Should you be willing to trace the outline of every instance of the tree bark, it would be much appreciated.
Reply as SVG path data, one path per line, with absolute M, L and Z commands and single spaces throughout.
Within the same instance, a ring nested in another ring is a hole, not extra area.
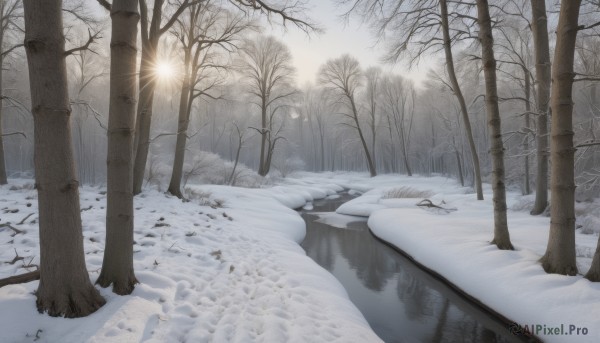
M 2 123 L 3 105 L 3 65 L 4 57 L 2 54 L 2 49 L 4 41 L 5 29 L 4 25 L 1 25 L 0 28 L 0 185 L 7 184 L 7 177 L 5 161 L 3 139 L 3 130 Z M 4 11 L 5 5 L 4 1 L 0 1 L 0 16 L 4 17 Z
M 40 273 L 38 269 L 37 271 L 35 271 L 6 278 L 2 279 L 0 279 L 0 288 L 8 285 L 25 283 L 37 280 L 41 279 L 40 278 Z
M 2 135 L 3 131 L 2 123 L 3 107 L 3 89 L 2 85 L 3 77 L 3 58 L 4 57 L 0 56 L 0 185 L 7 184 L 7 175 L 5 161 L 3 139 Z M 4 34 L 0 34 L 0 47 L 2 47 L 3 35 Z
M 524 155 L 524 168 L 523 191 L 523 195 L 529 195 L 531 192 L 530 185 L 530 181 L 529 150 L 529 132 L 527 131 L 524 137 L 523 145 Z M 522 65 L 523 74 L 524 72 L 525 88 L 525 111 L 524 119 L 526 128 L 529 129 L 531 124 L 530 122 L 531 102 L 530 104 L 531 90 L 531 84 L 529 71 Z
M 71 109 L 69 101 L 62 18 L 62 0 L 24 0 L 24 8 L 26 32 L 24 44 L 26 49 L 30 79 L 31 100 L 34 123 L 34 160 L 39 209 L 40 259 L 40 281 L 36 296 L 37 311 L 46 312 L 51 316 L 82 317 L 94 312 L 106 302 L 91 283 L 85 264 L 79 197 L 72 147 L 70 120 Z
M 575 74 L 573 68 L 575 47 L 578 28 L 578 19 L 581 0 L 562 0 L 561 5 L 557 30 L 557 38 L 554 59 L 554 66 L 552 74 L 553 83 L 551 101 L 552 112 L 551 125 L 551 200 L 551 221 L 549 238 L 546 252 L 541 260 L 545 272 L 569 275 L 577 275 L 575 240 L 575 221 L 574 198 L 575 189 L 574 174 L 574 155 L 572 114 L 573 110 L 572 90 Z
M 179 108 L 178 128 L 173 167 L 170 183 L 167 191 L 181 199 L 183 195 L 181 191 L 181 181 L 183 173 L 183 167 L 185 156 L 185 149 L 187 141 L 187 132 L 189 124 L 189 118 L 191 110 L 189 105 L 190 99 L 190 82 L 191 47 L 184 50 L 184 67 L 185 73 L 181 89 Z
M 443 36 L 443 42 L 446 61 L 446 65 L 453 91 L 459 103 L 471 154 L 473 165 L 475 180 L 476 191 L 478 200 L 483 200 L 483 195 L 480 165 L 474 140 L 466 103 L 457 79 L 454 67 L 453 56 L 451 48 L 449 29 L 447 1 L 445 0 L 440 0 L 441 17 Z
M 496 60 L 494 56 L 493 45 L 493 36 L 489 11 L 488 0 L 477 0 L 478 19 L 479 27 L 479 37 L 482 50 L 482 59 L 485 82 L 486 95 L 485 99 L 488 122 L 488 129 L 490 137 L 490 148 L 492 160 L 492 179 L 494 218 L 494 237 L 491 244 L 496 244 L 499 249 L 506 250 L 513 250 L 510 240 L 507 221 L 507 212 L 505 182 L 504 155 L 504 151 L 501 128 L 501 122 L 498 101 L 496 74 Z
M 538 113 L 537 120 L 537 160 L 536 191 L 535 204 L 531 211 L 532 215 L 542 214 L 548 205 L 548 132 L 547 123 L 551 84 L 551 70 L 550 53 L 545 0 L 531 0 L 532 14 L 532 24 L 536 66 L 537 100 Z
M 266 176 L 267 172 L 266 160 L 267 146 L 266 148 L 267 140 L 267 109 L 266 89 L 266 85 L 263 84 L 261 91 L 261 137 L 261 142 L 259 166 L 258 174 L 262 176 Z
M 150 133 L 154 94 L 156 86 L 156 81 L 154 78 L 151 63 L 150 51 L 155 51 L 155 48 L 147 47 L 143 46 L 140 70 L 139 75 L 139 96 L 136 117 L 136 128 L 134 142 L 135 159 L 133 177 L 133 194 L 136 195 L 140 193 L 142 188 L 149 149 L 150 141 Z
M 137 46 L 137 26 L 139 19 L 137 0 L 115 0 L 112 5 L 111 15 L 112 21 L 109 117 L 108 131 L 107 182 L 106 245 L 102 268 L 97 284 L 103 287 L 113 286 L 113 292 L 120 295 L 130 294 L 134 289 L 137 282 L 133 266 L 133 238 L 134 220 L 133 197 L 133 135 L 135 126 L 136 94 Z

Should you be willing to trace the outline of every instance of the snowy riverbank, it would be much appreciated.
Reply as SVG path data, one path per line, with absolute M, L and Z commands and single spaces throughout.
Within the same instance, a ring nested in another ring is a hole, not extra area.
M 538 261 L 545 251 L 550 221 L 548 217 L 529 215 L 526 204 L 533 199 L 514 192 L 508 192 L 509 228 L 515 251 L 500 251 L 489 243 L 493 236 L 493 218 L 490 186 L 485 188 L 485 201 L 477 201 L 474 194 L 465 194 L 465 189 L 450 180 L 442 178 L 400 177 L 394 180 L 383 177 L 358 182 L 361 191 L 368 190 L 365 194 L 341 206 L 337 212 L 348 215 L 370 216 L 368 224 L 375 235 L 402 250 L 424 266 L 435 271 L 459 288 L 499 313 L 548 342 L 600 342 L 600 283 L 592 283 L 580 276 L 546 275 Z M 585 227 L 577 230 L 576 237 L 579 273 L 584 274 L 589 269 L 598 238 L 597 234 L 582 234 Z M 391 189 L 404 186 L 431 193 L 426 197 L 452 211 L 422 209 L 414 205 L 424 197 L 397 199 L 385 199 L 385 194 Z M 593 205 L 578 204 L 581 215 L 585 215 L 584 207 Z
M 266 189 L 246 189 L 217 186 L 194 186 L 190 203 L 155 191 L 146 191 L 135 199 L 136 212 L 134 262 L 139 283 L 131 296 L 115 296 L 108 290 L 100 290 L 107 300 L 105 307 L 85 318 L 75 319 L 53 318 L 36 313 L 34 292 L 39 281 L 0 288 L 0 342 L 231 342 L 305 342 L 308 336 L 314 342 L 380 342 L 361 314 L 349 300 L 345 291 L 338 281 L 309 258 L 298 244 L 305 235 L 305 223 L 292 208 L 302 207 L 307 201 L 328 196 L 342 189 L 340 185 L 292 180 L 286 184 Z M 11 180 L 11 185 L 0 187 L 0 223 L 10 222 L 23 233 L 12 236 L 14 232 L 7 228 L 0 229 L 0 278 L 27 272 L 22 266 L 39 263 L 37 212 L 37 196 L 31 181 Z M 81 203 L 87 267 L 94 282 L 102 263 L 104 239 L 105 196 L 101 188 L 83 187 L 81 191 Z M 16 252 L 23 259 L 10 264 Z

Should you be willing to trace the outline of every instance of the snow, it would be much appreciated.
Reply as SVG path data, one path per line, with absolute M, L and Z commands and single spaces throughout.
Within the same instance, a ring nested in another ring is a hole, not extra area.
M 493 215 L 491 187 L 484 185 L 484 201 L 477 201 L 474 194 L 465 194 L 465 188 L 450 180 L 438 177 L 395 177 L 385 176 L 357 182 L 363 195 L 348 202 L 338 208 L 337 212 L 342 214 L 369 217 L 368 224 L 375 235 L 404 251 L 424 266 L 436 271 L 459 288 L 506 317 L 523 326 L 542 325 L 538 337 L 548 342 L 565 342 L 565 336 L 543 333 L 543 327 L 562 327 L 568 333 L 570 325 L 587 329 L 587 335 L 568 335 L 568 342 L 600 342 L 600 283 L 589 282 L 582 275 L 572 276 L 546 274 L 538 261 L 545 252 L 549 232 L 550 218 L 543 216 L 530 216 L 520 193 L 508 192 L 507 199 L 509 209 L 508 220 L 511 239 L 516 251 L 501 251 L 489 243 L 493 236 Z M 390 189 L 399 186 L 408 186 L 420 190 L 428 190 L 435 194 L 428 198 L 435 204 L 456 211 L 428 210 L 414 206 L 422 199 L 382 199 L 383 194 Z M 583 275 L 589 269 L 598 239 L 597 235 L 584 234 L 578 229 L 576 235 L 578 270 Z M 599 214 L 588 211 L 585 219 Z
M 108 304 L 88 317 L 75 319 L 53 318 L 36 311 L 34 293 L 39 281 L 0 288 L 0 342 L 7 342 L 271 342 L 305 342 L 308 336 L 314 342 L 349 341 L 380 342 L 362 315 L 349 300 L 346 291 L 334 277 L 311 260 L 299 245 L 305 234 L 305 223 L 293 208 L 302 207 L 309 201 L 333 195 L 343 188 L 330 180 L 327 184 L 296 179 L 267 189 L 246 189 L 222 186 L 191 186 L 190 203 L 152 190 L 147 190 L 135 199 L 136 216 L 135 229 L 134 263 L 139 284 L 130 296 L 116 296 L 108 289 L 100 289 Z M 37 213 L 37 196 L 30 180 L 11 180 L 12 186 L 0 186 L 1 223 L 10 222 L 25 233 L 12 236 L 12 230 L 0 229 L 0 262 L 12 261 L 16 252 L 25 259 L 14 264 L 0 263 L 0 278 L 24 273 L 23 264 L 39 264 Z M 104 247 L 104 223 L 106 196 L 101 188 L 83 187 L 80 192 L 85 248 L 87 266 L 93 283 L 98 276 Z M 32 212 L 23 224 L 16 224 Z
M 320 217 L 316 221 L 324 224 L 338 228 L 345 229 L 349 229 L 349 224 L 353 222 L 361 221 L 365 221 L 366 219 L 354 216 L 348 215 L 338 214 L 334 212 L 314 212 L 310 214 Z
M 277 181 L 274 186 L 257 189 L 201 185 L 190 186 L 190 203 L 148 189 L 135 200 L 136 211 L 134 261 L 139 284 L 132 295 L 121 297 L 101 288 L 108 302 L 102 309 L 86 318 L 74 319 L 51 318 L 36 312 L 34 292 L 37 282 L 0 288 L 0 341 L 5 342 L 153 342 L 176 341 L 187 342 L 228 341 L 237 342 L 310 341 L 370 342 L 380 341 L 348 298 L 344 289 L 335 278 L 308 258 L 298 244 L 305 236 L 305 224 L 294 209 L 311 208 L 315 200 L 337 198 L 340 191 L 361 195 L 340 207 L 337 214 L 318 213 L 319 221 L 342 228 L 363 216 L 376 236 L 391 243 L 491 308 L 521 325 L 574 326 L 588 329 L 587 335 L 558 336 L 540 333 L 539 337 L 548 342 L 600 342 L 600 283 L 591 283 L 582 277 L 545 274 L 538 261 L 545 251 L 548 235 L 549 217 L 528 215 L 528 206 L 533 198 L 511 192 L 507 193 L 510 232 L 515 251 L 501 251 L 489 243 L 493 235 L 491 188 L 484 184 L 485 201 L 477 201 L 472 191 L 447 178 L 387 175 L 370 178 L 366 174 L 337 172 L 333 173 L 302 173 Z M 39 264 L 36 193 L 29 181 L 11 180 L 18 190 L 0 186 L 0 223 L 9 222 L 26 233 L 13 236 L 7 228 L 0 229 L 0 262 L 12 262 L 16 252 L 25 259 L 12 264 L 0 263 L 0 278 L 23 273 L 22 264 Z M 82 212 L 87 267 L 94 282 L 101 266 L 104 241 L 105 196 L 100 188 L 83 187 L 81 191 L 82 208 L 91 208 Z M 583 274 L 589 269 L 598 238 L 594 228 L 585 227 L 576 231 L 578 271 Z M 383 198 L 389 190 L 404 186 L 431 193 L 431 202 L 456 211 L 429 210 L 415 206 L 422 198 Z M 578 214 L 589 226 L 598 221 L 597 206 L 578 204 Z

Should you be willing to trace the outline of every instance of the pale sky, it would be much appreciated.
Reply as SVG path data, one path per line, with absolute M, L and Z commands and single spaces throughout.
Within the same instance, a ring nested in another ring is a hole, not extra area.
M 273 26 L 266 24 L 264 33 L 275 36 L 287 44 L 292 53 L 297 71 L 298 86 L 301 86 L 308 82 L 316 83 L 318 68 L 329 59 L 336 58 L 346 53 L 350 54 L 359 60 L 363 69 L 379 64 L 385 71 L 396 73 L 412 79 L 417 82 L 422 81 L 427 70 L 427 62 L 421 67 L 415 66 L 409 72 L 407 63 L 400 62 L 395 65 L 384 64 L 380 63 L 380 59 L 384 53 L 384 48 L 382 44 L 374 46 L 375 40 L 372 36 L 367 25 L 362 24 L 357 18 L 345 23 L 340 17 L 344 9 L 338 7 L 334 4 L 334 0 L 309 0 L 308 5 L 310 12 L 305 14 L 314 22 L 318 23 L 326 31 L 321 34 L 311 34 L 310 37 L 305 33 L 291 24 L 286 29 L 279 25 L 282 21 L 273 15 Z M 92 7 L 98 16 L 107 16 L 106 11 L 98 5 L 96 1 L 92 1 Z
M 310 0 L 309 6 L 312 10 L 307 15 L 325 29 L 325 33 L 319 35 L 313 34 L 309 37 L 303 32 L 292 25 L 288 26 L 287 31 L 280 27 L 276 26 L 266 28 L 265 33 L 274 35 L 285 42 L 291 50 L 298 73 L 298 84 L 302 85 L 307 82 L 316 82 L 316 77 L 319 67 L 329 59 L 338 57 L 346 53 L 350 54 L 359 60 L 363 69 L 375 65 L 379 65 L 385 70 L 394 72 L 418 81 L 422 80 L 426 72 L 426 67 L 414 67 L 409 72 L 407 64 L 400 62 L 395 65 L 380 64 L 380 59 L 384 53 L 384 48 L 382 44 L 373 47 L 375 40 L 369 32 L 369 28 L 358 20 L 353 20 L 348 23 L 344 22 L 340 17 L 344 9 L 336 6 L 332 0 Z

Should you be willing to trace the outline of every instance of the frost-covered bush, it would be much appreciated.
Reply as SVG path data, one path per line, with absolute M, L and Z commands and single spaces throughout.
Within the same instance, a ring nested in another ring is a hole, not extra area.
M 383 199 L 404 198 L 424 198 L 431 197 L 434 193 L 430 191 L 424 191 L 418 190 L 412 187 L 402 186 L 403 187 L 394 188 L 384 192 L 382 197 Z
M 591 215 L 587 215 L 577 219 L 577 227 L 581 229 L 581 233 L 585 234 L 589 234 L 600 233 L 600 218 L 596 216 Z
M 229 184 L 237 186 L 253 188 L 260 187 L 263 183 L 263 178 L 253 170 L 241 163 L 236 166 L 235 173 L 232 174 L 234 163 L 230 161 L 223 160 L 219 155 L 208 152 L 201 152 L 194 155 L 193 159 L 184 165 L 183 182 L 184 187 L 189 182 L 204 184 L 218 184 L 220 185 Z
M 281 177 L 285 178 L 292 173 L 298 171 L 302 171 L 306 169 L 306 164 L 301 158 L 297 157 L 290 157 L 278 162 L 274 164 L 274 168 L 280 173 Z

